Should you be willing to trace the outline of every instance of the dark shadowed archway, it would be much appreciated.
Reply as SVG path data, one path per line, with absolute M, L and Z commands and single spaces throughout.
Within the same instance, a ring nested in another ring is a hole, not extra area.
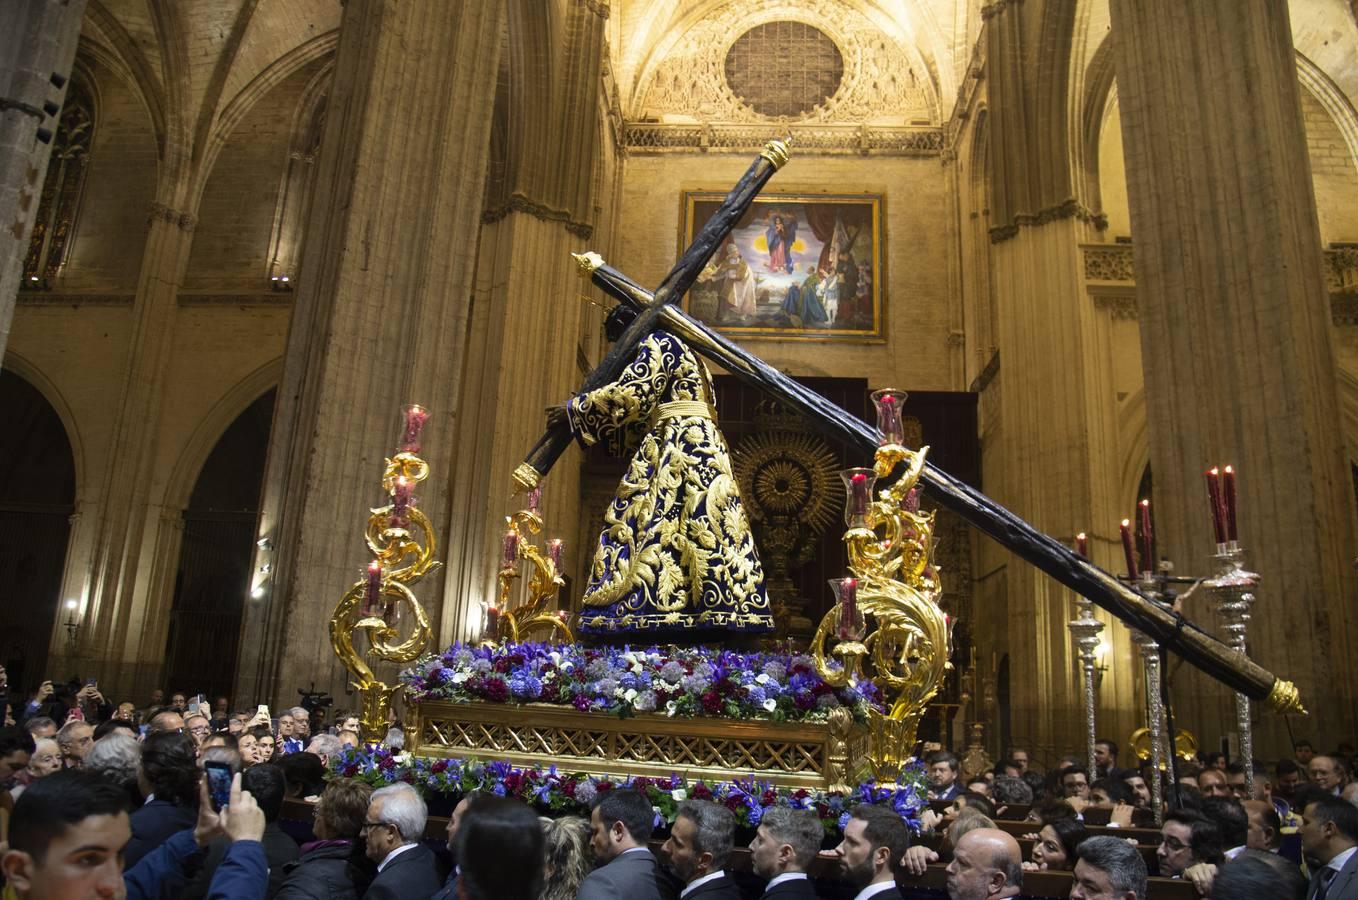
M 71 443 L 58 413 L 37 388 L 11 371 L 0 371 L 0 419 L 6 426 L 0 430 L 0 592 L 4 613 L 0 620 L 0 657 L 8 674 L 11 691 L 29 690 L 46 677 L 57 678 L 69 673 L 46 673 L 48 650 L 58 613 L 62 607 L 61 586 L 76 491 L 76 475 Z
M 167 639 L 165 687 L 170 690 L 228 696 L 234 679 L 243 608 L 250 581 L 254 535 L 276 392 L 271 389 L 248 407 L 223 433 L 201 470 L 183 516 L 183 536 Z

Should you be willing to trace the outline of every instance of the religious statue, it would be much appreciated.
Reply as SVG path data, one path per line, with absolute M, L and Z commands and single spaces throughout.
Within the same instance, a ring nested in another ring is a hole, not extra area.
M 774 625 L 764 586 L 764 577 L 723 437 L 717 427 L 711 377 L 704 363 L 678 338 L 666 331 L 654 331 L 639 344 L 636 356 L 616 380 L 549 410 L 549 425 L 566 418 L 575 437 L 587 446 L 603 440 L 613 449 L 635 448 L 630 464 L 607 511 L 578 620 L 578 633 L 599 636 L 645 634 L 649 640 L 664 635 L 692 640 L 771 631 Z M 609 341 L 616 341 L 637 313 L 621 305 L 610 312 L 606 326 Z

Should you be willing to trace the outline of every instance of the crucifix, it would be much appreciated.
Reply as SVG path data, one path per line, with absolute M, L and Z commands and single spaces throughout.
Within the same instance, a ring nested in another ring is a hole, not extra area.
M 577 263 L 597 287 L 640 313 L 584 383 L 580 392 L 592 390 L 610 382 L 622 371 L 647 335 L 659 329 L 669 332 L 746 383 L 765 391 L 805 417 L 810 426 L 872 457 L 878 445 L 877 430 L 767 364 L 683 311 L 678 302 L 747 210 L 758 193 L 789 156 L 786 144 L 773 140 L 763 150 L 656 290 L 650 291 L 593 254 L 577 255 Z M 1182 617 L 1122 583 L 1052 537 L 1045 535 L 977 490 L 927 462 L 919 482 L 936 502 L 1059 582 L 1113 614 L 1129 626 L 1149 636 L 1213 678 L 1279 712 L 1304 712 L 1295 685 L 1276 676 Z M 572 440 L 568 427 L 549 429 L 513 474 L 520 488 L 534 487 Z

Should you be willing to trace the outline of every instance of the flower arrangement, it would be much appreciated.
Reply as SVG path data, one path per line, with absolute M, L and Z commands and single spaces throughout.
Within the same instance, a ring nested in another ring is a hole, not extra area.
M 506 762 L 483 762 L 473 759 L 424 759 L 374 746 L 366 748 L 347 748 L 331 762 L 331 777 L 356 778 L 377 787 L 399 782 L 407 782 L 426 795 L 442 795 L 455 799 L 466 793 L 480 791 L 517 799 L 549 815 L 589 815 L 591 804 L 601 791 L 628 788 L 645 792 L 656 812 L 656 827 L 673 824 L 678 804 L 688 798 L 717 801 L 734 812 L 739 827 L 756 828 L 767 809 L 777 806 L 814 810 L 829 834 L 841 832 L 853 807 L 864 802 L 892 807 L 914 831 L 920 830 L 919 811 L 928 804 L 924 766 L 915 760 L 905 766 L 893 786 L 869 781 L 847 794 L 781 787 L 748 778 L 731 781 L 685 781 L 675 774 L 667 778 L 638 777 L 617 779 L 561 772 L 555 768 L 516 767 Z
M 874 683 L 865 679 L 836 689 L 819 676 L 810 655 L 773 652 L 746 653 L 700 648 L 625 648 L 529 643 L 480 646 L 457 643 L 440 655 L 425 656 L 399 675 L 409 698 L 417 701 L 444 700 L 457 702 L 542 703 L 621 716 L 655 712 L 671 716 L 794 721 L 824 721 L 832 708 L 848 708 L 856 721 L 866 722 L 869 708 L 882 709 L 881 694 Z

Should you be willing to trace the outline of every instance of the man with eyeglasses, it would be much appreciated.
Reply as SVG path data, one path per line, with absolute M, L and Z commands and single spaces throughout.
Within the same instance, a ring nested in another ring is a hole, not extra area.
M 185 720 L 185 731 L 192 736 L 200 751 L 204 742 L 211 733 L 210 720 L 200 712 L 189 715 Z
M 409 784 L 398 783 L 372 792 L 362 834 L 366 841 L 366 855 L 377 867 L 378 873 L 365 894 L 363 900 L 398 900 L 411 897 L 430 897 L 443 886 L 444 873 L 436 856 L 421 843 L 427 819 L 427 808 L 422 798 Z
M 1197 863 L 1208 863 L 1219 865 L 1224 861 L 1221 843 L 1221 833 L 1217 825 L 1195 811 L 1180 808 L 1167 815 L 1161 829 L 1162 840 L 1156 852 L 1160 875 L 1166 877 L 1181 878 L 1185 869 Z

